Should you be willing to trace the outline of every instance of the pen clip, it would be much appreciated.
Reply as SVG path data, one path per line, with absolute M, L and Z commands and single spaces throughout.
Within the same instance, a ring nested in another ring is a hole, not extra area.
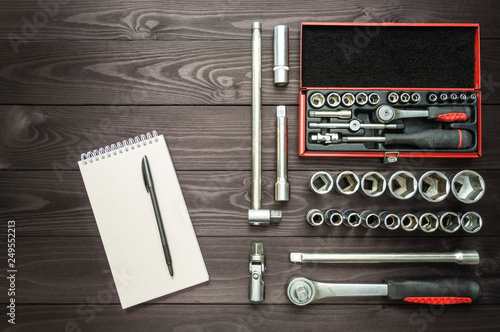
M 145 155 L 142 160 L 142 173 L 145 186 L 148 193 L 150 192 L 150 189 L 149 182 L 151 182 L 149 178 L 147 177 L 150 177 L 149 164 L 147 158 L 147 156 Z

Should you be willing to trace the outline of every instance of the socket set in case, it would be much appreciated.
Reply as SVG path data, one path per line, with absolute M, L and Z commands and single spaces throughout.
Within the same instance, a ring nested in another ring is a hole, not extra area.
M 481 153 L 481 104 L 478 40 L 479 36 L 478 25 L 395 24 L 374 26 L 359 24 L 337 23 L 303 23 L 301 29 L 301 89 L 299 99 L 300 124 L 299 133 L 299 156 L 330 156 L 383 157 L 390 153 L 405 157 L 479 157 Z

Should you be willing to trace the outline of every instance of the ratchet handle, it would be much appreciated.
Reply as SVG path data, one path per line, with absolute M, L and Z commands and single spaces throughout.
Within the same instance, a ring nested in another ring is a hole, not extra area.
M 473 137 L 467 130 L 452 129 L 448 130 L 440 129 L 435 129 L 433 130 L 425 130 L 420 132 L 407 134 L 385 134 L 386 141 L 385 144 L 389 145 L 394 144 L 409 145 L 429 149 L 466 149 L 471 147 L 473 143 Z
M 471 115 L 471 111 L 470 107 L 466 106 L 432 106 L 428 108 L 428 119 L 444 122 L 464 122 L 470 119 Z
M 402 300 L 406 302 L 439 305 L 445 305 L 465 303 L 468 304 L 478 302 L 481 297 L 482 293 L 480 285 L 474 281 L 469 279 L 430 279 L 428 280 L 390 280 L 386 281 L 388 288 L 388 294 L 387 298 L 393 300 Z

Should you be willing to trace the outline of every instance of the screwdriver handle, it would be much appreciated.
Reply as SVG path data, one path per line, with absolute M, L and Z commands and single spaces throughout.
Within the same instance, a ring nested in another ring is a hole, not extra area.
M 445 122 L 465 122 L 471 118 L 471 110 L 469 106 L 432 106 L 428 108 L 428 119 Z
M 480 285 L 472 280 L 468 279 L 450 279 L 408 280 L 390 280 L 386 281 L 388 288 L 388 293 L 387 298 L 393 300 L 402 300 L 406 302 L 421 303 L 437 305 L 441 305 L 465 303 L 473 303 L 478 302 L 481 297 L 482 293 Z
M 437 129 L 432 130 L 427 130 L 416 133 L 406 134 L 386 134 L 383 136 L 387 139 L 384 144 L 389 145 L 397 144 L 414 146 L 427 149 L 467 149 L 472 145 L 473 141 L 472 135 L 468 131 L 456 129 L 449 130 Z

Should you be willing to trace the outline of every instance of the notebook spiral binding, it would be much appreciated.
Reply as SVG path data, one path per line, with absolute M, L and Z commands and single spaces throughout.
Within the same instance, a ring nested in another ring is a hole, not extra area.
M 81 154 L 81 160 L 84 164 L 96 162 L 107 157 L 109 158 L 120 153 L 126 152 L 130 149 L 140 148 L 142 144 L 144 146 L 150 144 L 154 142 L 158 141 L 158 134 L 156 131 L 152 131 L 145 134 L 124 140 L 111 145 Z

